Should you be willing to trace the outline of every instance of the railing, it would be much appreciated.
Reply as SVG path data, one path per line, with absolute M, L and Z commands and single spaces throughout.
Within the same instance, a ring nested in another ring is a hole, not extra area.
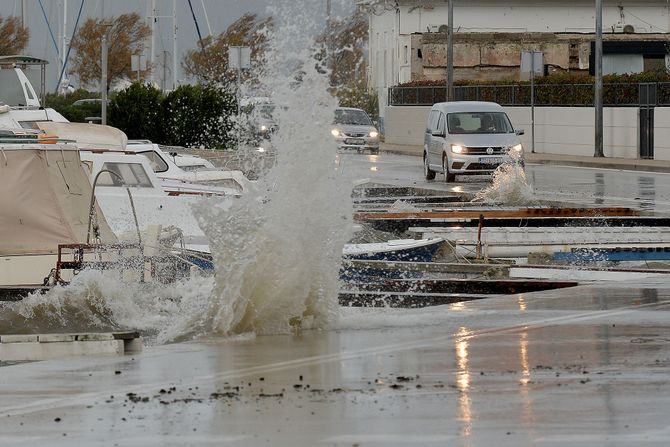
M 603 105 L 608 106 L 626 107 L 653 106 L 670 106 L 670 82 L 664 82 L 660 83 L 609 83 L 603 85 Z M 498 103 L 504 106 L 531 106 L 531 85 L 525 85 L 511 84 L 509 85 L 488 85 L 454 86 L 454 98 L 458 101 L 489 101 Z M 594 84 L 535 84 L 535 106 L 556 106 L 589 107 L 593 106 L 594 90 Z M 433 86 L 429 87 L 390 87 L 388 93 L 388 105 L 395 106 L 431 106 L 436 103 L 446 101 L 447 91 L 446 86 Z

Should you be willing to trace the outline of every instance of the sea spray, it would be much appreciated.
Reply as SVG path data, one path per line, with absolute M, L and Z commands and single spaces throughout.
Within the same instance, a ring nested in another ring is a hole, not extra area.
M 209 239 L 216 269 L 216 284 L 206 306 L 194 314 L 184 316 L 181 322 L 161 335 L 164 340 L 179 339 L 193 335 L 213 333 L 227 335 L 252 331 L 259 334 L 286 333 L 297 328 L 325 328 L 333 324 L 338 314 L 337 298 L 342 248 L 351 235 L 351 182 L 336 165 L 336 146 L 329 133 L 337 102 L 328 92 L 328 77 L 316 57 L 315 45 L 311 33 L 315 26 L 313 18 L 320 11 L 321 3 L 316 1 L 289 3 L 273 12 L 275 27 L 266 56 L 266 70 L 261 77 L 266 89 L 271 92 L 280 129 L 271 139 L 276 152 L 276 164 L 268 174 L 260 179 L 257 190 L 240 198 L 227 210 L 215 198 L 196 205 L 196 216 Z
M 171 284 L 128 282 L 119 281 L 118 272 L 86 269 L 73 278 L 72 282 L 66 286 L 57 286 L 45 293 L 35 292 L 19 301 L 0 303 L 0 334 L 21 334 L 59 332 L 95 332 L 134 329 L 141 331 L 145 339 L 155 339 L 167 327 L 171 327 L 180 315 L 191 313 L 204 305 L 213 287 L 213 278 L 194 276 L 185 281 L 178 281 Z
M 261 79 L 277 107 L 279 131 L 271 138 L 277 157 L 274 167 L 260 179 L 255 190 L 233 202 L 207 199 L 196 206 L 195 213 L 209 240 L 216 267 L 216 278 L 196 276 L 170 284 L 151 283 L 145 284 L 119 281 L 118 272 L 81 271 L 68 286 L 58 286 L 45 293 L 34 293 L 21 301 L 0 304 L 0 333 L 20 333 L 102 331 L 129 329 L 139 330 L 153 342 L 162 343 L 212 335 L 287 333 L 298 328 L 327 328 L 335 324 L 340 312 L 337 299 L 342 248 L 351 236 L 351 181 L 338 166 L 335 145 L 330 134 L 336 100 L 328 93 L 328 77 L 312 37 L 318 33 L 316 18 L 322 11 L 322 1 L 285 2 L 272 12 L 276 24 Z
M 492 175 L 492 180 L 490 185 L 478 192 L 472 202 L 480 202 L 488 204 L 517 206 L 526 205 L 536 205 L 538 201 L 535 196 L 531 185 L 528 183 L 523 166 L 518 163 L 505 163 L 498 167 Z

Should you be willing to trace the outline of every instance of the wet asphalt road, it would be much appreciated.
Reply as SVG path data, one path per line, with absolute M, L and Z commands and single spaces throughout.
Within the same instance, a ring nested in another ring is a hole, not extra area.
M 586 168 L 582 167 L 526 164 L 526 177 L 538 200 L 552 202 L 566 202 L 586 206 L 623 206 L 670 213 L 670 173 L 664 173 Z M 373 182 L 395 185 L 409 185 L 421 188 L 429 188 L 449 192 L 474 194 L 482 188 L 490 184 L 489 178 L 484 176 L 458 176 L 453 184 L 445 183 L 443 176 L 438 175 L 434 181 L 428 181 L 423 178 L 421 161 L 420 157 L 382 153 L 381 155 L 351 154 L 340 155 L 340 160 L 346 172 L 357 180 L 368 179 Z

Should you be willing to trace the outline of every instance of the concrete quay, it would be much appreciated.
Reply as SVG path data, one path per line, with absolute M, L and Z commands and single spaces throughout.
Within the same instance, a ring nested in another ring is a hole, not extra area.
M 0 438 L 3 446 L 181 446 L 185 445 L 288 446 L 414 446 L 437 445 L 482 446 L 666 446 L 670 435 L 666 414 L 670 404 L 670 318 L 670 290 L 667 284 L 646 280 L 644 284 L 627 283 L 610 286 L 587 286 L 536 293 L 527 293 L 423 309 L 342 309 L 336 329 L 285 335 L 223 338 L 210 337 L 191 342 L 149 347 L 141 353 L 118 356 L 91 355 L 0 367 Z
M 134 331 L 126 331 L 124 332 L 101 333 L 33 334 L 0 334 L 0 362 L 15 361 L 32 361 L 79 356 L 85 356 L 107 354 L 123 355 L 123 354 L 139 352 L 142 348 L 142 341 L 138 332 Z

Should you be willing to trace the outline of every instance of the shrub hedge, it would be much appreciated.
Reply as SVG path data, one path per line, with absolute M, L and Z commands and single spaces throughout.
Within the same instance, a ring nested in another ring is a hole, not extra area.
M 593 103 L 595 77 L 565 73 L 557 73 L 535 79 L 535 103 L 539 105 L 589 105 Z M 603 76 L 603 100 L 605 104 L 618 105 L 637 104 L 639 100 L 639 87 L 641 83 L 659 83 L 657 87 L 658 103 L 670 104 L 670 75 L 665 72 L 644 72 L 639 74 L 609 75 Z M 457 99 L 468 100 L 474 99 L 498 102 L 502 104 L 530 104 L 531 87 L 529 81 L 504 80 L 500 81 L 460 80 L 454 82 L 457 92 Z M 390 101 L 395 104 L 425 104 L 444 101 L 446 97 L 445 81 L 420 80 L 397 85 L 400 89 L 392 89 Z M 434 87 L 430 89 L 418 89 L 414 87 Z

